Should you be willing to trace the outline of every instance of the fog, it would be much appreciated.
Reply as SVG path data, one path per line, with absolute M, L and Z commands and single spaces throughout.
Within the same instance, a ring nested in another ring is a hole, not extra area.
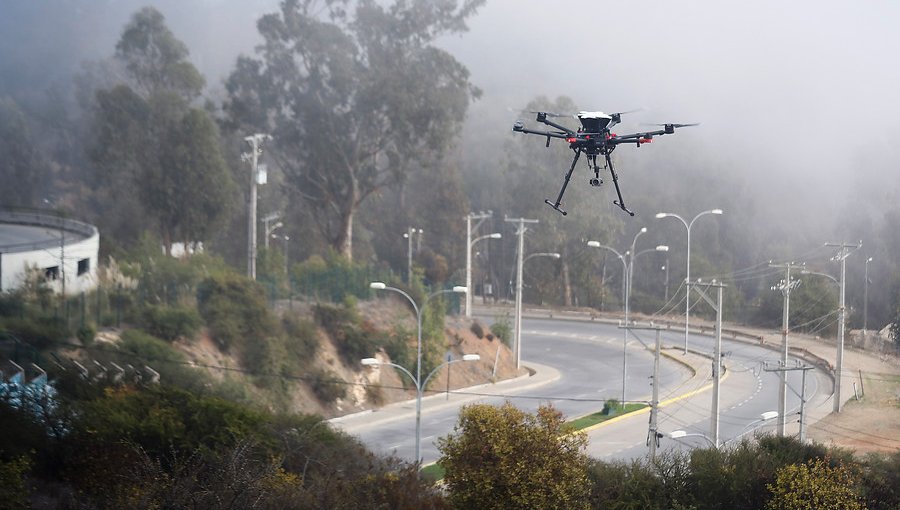
M 900 70 L 895 62 L 900 45 L 900 4 L 886 1 L 721 2 L 710 0 L 679 2 L 652 0 L 638 3 L 573 0 L 564 3 L 529 0 L 489 0 L 468 22 L 470 31 L 438 41 L 471 71 L 471 80 L 484 94 L 471 105 L 459 152 L 465 162 L 492 157 L 502 165 L 505 143 L 516 138 L 510 127 L 517 118 L 533 123 L 532 115 L 520 112 L 535 97 L 570 97 L 580 110 L 636 111 L 625 116 L 617 132 L 649 129 L 647 123 L 700 123 L 638 150 L 623 146 L 615 155 L 626 200 L 659 179 L 699 178 L 695 195 L 666 197 L 686 215 L 721 206 L 735 224 L 764 224 L 781 229 L 784 238 L 803 233 L 802 245 L 861 238 L 862 234 L 844 229 L 841 214 L 860 210 L 855 224 L 881 220 L 883 208 L 898 203 L 898 153 L 892 140 L 900 119 Z M 150 3 L 162 12 L 171 31 L 189 47 L 192 60 L 207 79 L 206 98 L 219 105 L 224 94 L 223 84 L 239 54 L 252 54 L 260 39 L 255 24 L 262 14 L 278 11 L 278 0 L 98 1 L 41 0 L 8 2 L 0 26 L 5 43 L 0 48 L 0 92 L 25 105 L 39 104 L 49 88 L 67 88 L 84 62 L 110 58 L 125 23 L 140 6 Z M 700 189 L 712 185 L 733 186 L 740 181 L 756 211 L 742 211 L 727 203 L 709 203 Z M 651 221 L 656 210 L 645 205 L 634 222 Z M 535 168 L 535 172 L 562 172 L 570 162 L 563 158 L 556 169 Z M 472 209 L 491 207 L 489 203 L 470 194 Z M 469 191 L 478 187 L 469 169 L 463 168 Z M 613 189 L 600 189 L 604 205 L 613 200 Z M 583 186 L 583 169 L 579 169 L 572 186 Z
M 471 32 L 444 43 L 469 69 L 485 95 L 472 109 L 472 125 L 505 118 L 508 125 L 516 115 L 508 112 L 540 94 L 552 97 L 567 95 L 585 110 L 621 111 L 642 109 L 626 118 L 622 129 L 645 129 L 639 122 L 698 122 L 702 125 L 661 140 L 651 150 L 667 152 L 672 144 L 682 144 L 715 157 L 719 164 L 707 169 L 711 172 L 743 172 L 762 201 L 772 201 L 772 208 L 790 211 L 817 203 L 831 209 L 845 194 L 858 192 L 855 179 L 879 179 L 879 190 L 896 189 L 897 175 L 891 135 L 898 127 L 900 71 L 893 63 L 900 48 L 900 35 L 895 28 L 900 17 L 900 5 L 890 2 L 677 2 L 655 1 L 635 3 L 580 0 L 552 4 L 533 0 L 492 0 L 470 24 Z M 624 171 L 636 155 L 619 152 L 620 166 Z

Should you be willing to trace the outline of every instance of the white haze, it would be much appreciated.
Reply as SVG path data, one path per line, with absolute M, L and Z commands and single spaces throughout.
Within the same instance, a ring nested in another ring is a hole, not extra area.
M 618 2 L 594 0 L 491 0 L 469 21 L 470 31 L 439 42 L 470 69 L 473 81 L 485 94 L 472 106 L 466 135 L 506 139 L 518 110 L 537 96 L 570 96 L 581 109 L 611 111 L 642 110 L 626 117 L 622 129 L 642 129 L 640 122 L 701 122 L 699 126 L 652 144 L 652 160 L 664 165 L 667 157 L 694 150 L 700 161 L 713 162 L 706 171 L 742 174 L 764 205 L 771 202 L 772 217 L 789 219 L 798 210 L 813 217 L 833 215 L 852 193 L 862 192 L 860 201 L 896 199 L 898 154 L 894 147 L 894 134 L 900 127 L 900 68 L 896 65 L 900 39 L 900 3 L 885 1 L 722 2 L 718 0 Z M 221 97 L 222 83 L 240 53 L 251 54 L 260 40 L 255 23 L 262 14 L 278 11 L 278 0 L 160 0 L 149 2 L 163 12 L 172 31 L 190 47 L 191 58 L 207 77 L 212 98 Z M 61 48 L 53 49 L 51 38 L 37 51 L 78 53 L 78 60 L 109 57 L 124 25 L 142 3 L 130 0 L 100 0 L 80 6 L 81 18 L 63 23 L 73 32 Z M 624 152 L 619 166 L 624 169 L 635 156 Z M 701 209 L 705 203 L 685 205 L 686 213 Z M 493 146 L 482 140 L 474 152 Z M 77 58 L 62 59 L 74 69 Z M 23 48 L 22 63 L 30 51 Z
M 898 175 L 893 137 L 900 124 L 900 68 L 896 65 L 900 41 L 900 3 L 886 1 L 748 2 L 650 0 L 641 2 L 506 0 L 491 0 L 470 23 L 471 32 L 441 42 L 469 68 L 485 96 L 473 106 L 471 124 L 499 121 L 495 128 L 508 130 L 516 115 L 508 110 L 520 108 L 537 95 L 571 97 L 584 110 L 620 111 L 641 108 L 624 127 L 640 128 L 638 122 L 702 122 L 700 126 L 653 145 L 652 150 L 665 151 L 664 144 L 684 143 L 713 156 L 722 166 L 708 171 L 744 173 L 761 200 L 772 201 L 771 208 L 788 211 L 809 206 L 820 209 L 814 213 L 834 214 L 835 201 L 843 203 L 847 194 L 859 191 L 854 179 L 878 179 L 872 190 L 896 189 Z

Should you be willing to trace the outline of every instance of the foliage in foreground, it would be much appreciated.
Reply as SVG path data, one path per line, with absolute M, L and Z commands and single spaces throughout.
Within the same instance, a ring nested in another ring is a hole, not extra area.
M 587 474 L 588 459 L 584 452 L 588 440 L 583 433 L 568 433 L 562 414 L 549 405 L 540 407 L 535 415 L 525 413 L 508 402 L 502 406 L 474 405 L 463 408 L 453 434 L 439 439 L 440 463 L 446 470 L 445 481 L 449 491 L 449 499 L 456 508 L 505 509 L 514 508 L 586 508 L 589 489 Z
M 173 388 L 97 387 L 94 383 L 67 381 L 86 388 L 70 388 L 55 407 L 34 400 L 35 407 L 20 407 L 0 398 L 0 424 L 5 432 L 0 439 L 0 477 L 11 501 L 41 500 L 44 508 L 210 508 L 312 509 L 317 508 L 447 508 L 443 498 L 419 477 L 416 466 L 396 459 L 374 456 L 354 439 L 332 430 L 317 417 L 304 415 L 280 415 Z

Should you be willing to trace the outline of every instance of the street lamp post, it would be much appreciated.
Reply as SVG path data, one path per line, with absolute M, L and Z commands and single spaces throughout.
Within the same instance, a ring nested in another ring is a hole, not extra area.
M 732 441 L 739 439 L 751 431 L 755 429 L 754 426 L 769 421 L 778 417 L 779 413 L 776 411 L 768 411 L 761 413 L 759 418 L 745 426 L 739 434 L 730 440 L 725 442 L 721 445 L 704 434 L 700 433 L 689 433 L 685 430 L 677 430 L 673 431 L 668 435 L 672 439 L 679 439 L 687 437 L 699 437 L 705 440 L 716 449 Z
M 502 238 L 502 233 L 493 233 L 485 235 L 472 239 L 469 235 L 467 245 L 466 288 L 471 289 L 471 280 L 472 276 L 471 265 L 471 258 L 473 246 L 479 241 L 486 239 L 498 239 Z M 472 297 L 472 292 L 466 292 L 466 304 L 465 311 L 466 317 L 471 317 Z
M 661 212 L 654 215 L 658 219 L 672 217 L 680 220 L 686 229 L 687 235 L 686 260 L 686 272 L 685 283 L 690 282 L 690 233 L 694 222 L 700 217 L 708 214 L 723 215 L 723 210 L 718 208 L 705 211 L 698 214 L 689 222 L 678 214 Z M 689 331 L 690 294 L 689 289 L 686 285 L 685 310 L 685 329 L 684 352 L 686 355 L 688 351 Z
M 414 299 L 403 290 L 388 286 L 382 282 L 371 282 L 370 288 L 376 290 L 389 290 L 400 294 L 408 300 L 415 311 L 417 323 L 417 351 L 416 372 L 415 376 L 408 370 L 398 365 L 391 363 L 382 363 L 373 358 L 366 358 L 361 361 L 365 365 L 373 365 L 384 364 L 396 367 L 409 375 L 415 384 L 417 391 L 415 448 L 416 462 L 420 462 L 421 412 L 421 402 L 425 386 L 432 375 L 442 366 L 453 362 L 446 362 L 434 369 L 423 381 L 421 372 L 422 360 L 422 313 L 429 300 L 438 295 L 446 293 L 467 293 L 467 287 L 455 286 L 451 289 L 446 289 L 434 292 L 425 297 L 421 309 L 416 303 Z M 479 359 L 478 355 L 465 355 L 462 360 L 453 361 L 473 361 Z
M 864 312 L 863 335 L 865 340 L 867 333 L 867 314 L 868 292 L 868 285 L 869 281 L 868 274 L 868 269 L 869 263 L 873 261 L 873 257 L 868 257 L 865 262 L 864 285 L 864 307 L 863 305 Z
M 465 217 L 467 234 L 466 241 L 466 289 L 472 289 L 471 274 L 471 262 L 472 248 L 475 242 L 481 238 L 472 241 L 472 230 L 473 232 L 472 220 L 479 220 L 474 229 L 478 228 L 484 220 L 492 217 L 492 211 L 486 211 L 488 212 L 470 213 Z M 465 301 L 465 317 L 470 318 L 472 305 L 472 293 L 467 291 Z M 498 233 L 488 235 L 491 238 L 499 238 L 502 236 Z
M 622 403 L 626 403 L 627 353 L 627 341 L 628 331 L 627 326 L 629 322 L 629 306 L 633 262 L 636 256 L 631 254 L 634 253 L 626 251 L 624 255 L 613 248 L 602 244 L 596 241 L 587 241 L 588 247 L 600 248 L 608 250 L 615 254 L 623 264 L 623 293 L 624 323 L 627 328 L 623 328 L 623 355 L 622 384 Z M 652 251 L 668 251 L 668 246 L 660 245 L 655 248 L 641 251 L 638 255 Z M 634 248 L 638 236 L 646 232 L 647 228 L 642 228 L 635 236 L 631 247 Z M 630 256 L 627 262 L 626 255 Z
M 407 241 L 407 285 L 412 285 L 412 266 L 413 244 L 413 236 L 417 233 L 419 237 L 418 239 L 420 244 L 423 230 L 409 227 L 403 236 Z M 418 251 L 418 244 L 417 249 Z
M 520 250 L 518 258 L 515 309 L 515 315 L 514 319 L 515 327 L 514 352 L 516 363 L 516 369 L 520 369 L 521 359 L 521 323 L 523 308 L 522 302 L 523 286 L 523 273 L 524 263 L 528 260 L 534 257 L 549 257 L 558 259 L 562 256 L 558 253 L 550 253 L 544 252 L 531 254 L 526 257 L 522 257 L 522 253 Z M 520 245 L 519 250 L 523 249 L 522 239 L 520 235 Z

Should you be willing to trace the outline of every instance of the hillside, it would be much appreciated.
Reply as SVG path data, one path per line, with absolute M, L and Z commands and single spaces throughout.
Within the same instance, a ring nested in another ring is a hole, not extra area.
M 172 343 L 173 347 L 185 355 L 190 363 L 204 368 L 215 380 L 243 384 L 254 400 L 265 402 L 271 407 L 283 407 L 286 411 L 318 414 L 329 418 L 372 408 L 398 401 L 415 398 L 415 388 L 410 379 L 397 370 L 376 370 L 345 361 L 340 354 L 341 344 L 320 325 L 316 325 L 315 337 L 317 346 L 310 366 L 315 368 L 315 374 L 329 374 L 325 377 L 310 376 L 313 371 L 295 374 L 282 380 L 283 397 L 275 396 L 252 381 L 246 372 L 254 372 L 254 367 L 245 367 L 234 353 L 223 352 L 205 329 L 192 339 L 181 338 Z M 449 386 L 451 390 L 505 379 L 516 376 L 511 350 L 498 338 L 493 335 L 486 324 L 479 324 L 483 332 L 481 339 L 473 331 L 473 321 L 460 316 L 449 316 L 445 318 L 444 340 L 441 346 L 424 345 L 425 352 L 438 348 L 440 360 L 450 353 L 454 359 L 466 354 L 479 354 L 482 360 L 476 362 L 456 363 L 449 369 Z M 412 357 L 408 369 L 413 372 L 416 343 L 416 321 L 409 309 L 394 298 L 358 302 L 357 308 L 365 329 L 392 335 L 400 329 L 408 335 L 407 346 Z M 275 305 L 275 315 L 314 322 L 314 303 L 280 302 Z M 446 391 L 448 387 L 448 368 L 444 367 L 435 373 L 429 384 L 429 391 Z M 317 394 L 316 384 L 339 387 L 337 393 L 344 395 L 329 401 Z M 383 345 L 370 354 L 384 362 L 392 362 Z

